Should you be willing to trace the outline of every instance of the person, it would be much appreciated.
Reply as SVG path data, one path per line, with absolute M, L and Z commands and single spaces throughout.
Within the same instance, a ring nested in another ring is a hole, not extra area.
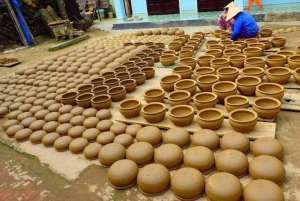
M 235 20 L 234 24 L 233 25 L 233 31 L 230 38 L 232 40 L 242 40 L 248 38 L 258 38 L 259 28 L 255 20 L 252 16 L 247 13 L 242 11 L 239 7 L 231 7 L 228 12 L 227 15 L 226 20 L 229 21 L 233 19 Z
M 229 30 L 227 29 L 231 30 L 232 28 L 232 24 L 234 23 L 233 21 L 229 23 L 226 20 L 226 16 L 228 12 L 228 9 L 233 6 L 237 6 L 236 5 L 233 1 L 224 7 L 224 11 L 219 15 L 218 19 L 218 23 L 221 30 Z
M 244 9 L 246 10 L 250 10 L 250 8 L 252 5 L 254 1 L 255 1 L 255 2 L 259 7 L 258 11 L 259 10 L 260 12 L 263 8 L 261 0 L 248 0 L 248 4 L 246 8 Z

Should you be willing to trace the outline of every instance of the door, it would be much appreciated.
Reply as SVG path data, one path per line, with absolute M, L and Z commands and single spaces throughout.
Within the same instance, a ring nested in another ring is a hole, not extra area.
M 148 14 L 151 15 L 169 14 L 175 14 L 179 13 L 179 0 L 147 0 L 147 4 Z
M 197 0 L 198 6 L 198 12 L 202 12 L 215 11 L 222 11 L 224 7 L 232 1 L 233 0 Z

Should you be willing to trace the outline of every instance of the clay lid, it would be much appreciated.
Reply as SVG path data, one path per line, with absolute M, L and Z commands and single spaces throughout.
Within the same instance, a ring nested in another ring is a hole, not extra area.
M 220 152 L 217 156 L 215 161 L 217 170 L 220 172 L 227 172 L 232 174 L 238 177 L 239 178 L 245 176 L 247 173 L 248 165 L 249 165 L 247 157 L 241 152 L 237 150 L 231 149 L 227 149 L 227 150 Z
M 22 112 L 18 115 L 17 114 L 17 118 L 16 119 L 20 122 L 26 118 L 31 117 L 34 115 L 30 112 L 24 112 L 20 111 Z M 18 109 L 17 111 L 19 111 Z
M 103 131 L 109 131 L 111 126 L 113 125 L 113 122 L 110 120 L 102 120 L 96 125 L 98 126 L 96 126 L 98 130 Z
M 180 200 L 195 200 L 199 198 L 203 194 L 205 185 L 205 181 L 204 177 L 201 172 L 196 169 L 188 167 L 186 167 L 174 172 L 176 173 L 172 176 L 171 185 L 172 191 L 175 196 L 176 197 Z
M 82 126 L 76 126 L 72 127 L 70 130 L 69 128 L 68 135 L 69 136 L 73 138 L 80 138 L 85 130 L 86 130 L 86 128 Z
M 47 133 L 54 132 L 55 132 L 56 129 L 59 125 L 59 123 L 55 121 L 52 121 L 45 123 L 43 127 L 43 130 L 47 132 Z
M 125 131 L 127 127 L 127 125 L 123 123 L 117 123 L 113 124 L 110 128 L 110 132 L 112 132 L 116 135 L 118 135 L 124 133 L 125 133 Z
M 126 150 L 123 145 L 122 145 L 118 143 L 111 143 L 102 147 L 99 152 L 98 158 L 102 166 L 106 167 L 110 166 L 117 161 L 125 158 L 126 152 Z
M 265 155 L 261 155 L 261 156 L 256 157 L 250 161 L 249 168 L 249 170 L 250 178 L 254 180 L 259 179 L 264 179 L 269 180 L 279 185 L 283 183 L 285 179 L 285 169 L 281 161 L 276 158 L 272 156 Z
M 18 141 L 24 141 L 28 140 L 33 131 L 32 130 L 28 128 L 23 128 L 25 129 L 22 129 L 18 131 L 15 133 L 14 138 Z
M 82 107 L 81 107 L 77 106 L 79 107 L 75 107 L 69 112 L 75 116 L 79 115 L 83 115 L 82 114 L 85 109 Z
M 129 134 L 121 134 L 115 137 L 113 142 L 116 143 L 122 144 L 125 148 L 129 147 L 133 142 L 133 139 L 131 135 Z
M 45 131 L 41 130 L 37 131 L 36 131 L 31 134 L 29 138 L 30 141 L 35 144 L 40 143 L 42 142 L 42 138 L 47 134 Z
M 220 143 L 220 145 L 221 149 L 225 150 L 229 149 L 233 149 L 238 150 L 246 154 L 249 152 L 250 146 L 250 142 L 248 138 L 248 137 L 241 133 L 237 132 L 231 132 L 226 134 L 221 138 Z
M 36 121 L 37 119 L 34 117 L 30 117 L 26 118 L 19 123 L 26 128 L 28 128 L 32 122 Z
M 220 201 L 218 200 L 227 201 L 237 201 L 241 200 L 243 191 L 243 188 L 241 183 L 238 178 L 233 175 L 229 173 L 221 172 L 222 173 L 217 173 L 210 176 L 206 183 L 205 188 L 206 195 L 207 199 L 211 200 L 212 201 Z
M 64 151 L 68 150 L 70 142 L 73 140 L 70 136 L 62 136 L 64 137 L 59 137 L 59 138 L 55 140 L 54 145 L 55 149 L 58 151 Z
M 53 121 L 57 121 L 60 115 L 60 113 L 56 112 L 51 112 L 47 114 L 44 118 L 45 121 L 48 122 Z
M 215 163 L 215 158 L 213 153 L 209 148 L 202 146 L 197 146 L 189 149 L 187 151 L 184 156 L 184 164 L 186 167 L 190 167 L 194 168 L 198 170 L 203 174 L 206 174 L 210 172 L 214 169 Z
M 70 124 L 73 126 L 82 126 L 84 121 L 87 119 L 83 116 L 81 115 L 77 115 L 79 116 L 75 116 L 70 119 Z
M 65 114 L 60 114 L 62 115 L 58 118 L 58 122 L 61 124 L 65 123 L 69 123 L 72 118 L 73 118 L 73 115 L 69 113 L 63 113 Z
M 93 108 L 87 108 L 89 109 L 85 109 L 82 114 L 82 115 L 87 118 L 90 117 L 95 117 L 97 112 L 97 110 Z
M 204 146 L 214 151 L 218 150 L 219 146 L 219 137 L 215 131 L 207 129 L 203 129 L 196 132 L 192 135 L 191 142 L 193 146 Z
M 163 139 L 164 144 L 175 144 L 182 148 L 183 149 L 189 146 L 190 142 L 190 137 L 189 132 L 182 128 L 171 128 L 164 134 Z
M 156 163 L 161 164 L 168 168 L 169 170 L 173 170 L 178 168 L 181 167 L 183 160 L 183 152 L 179 146 L 174 144 L 164 144 L 157 149 L 155 150 L 154 159 Z
M 85 147 L 84 151 L 83 152 L 84 156 L 88 159 L 96 159 L 98 158 L 98 154 L 100 150 L 102 147 L 103 146 L 96 142 L 94 143 L 92 143 Z
M 168 190 L 170 185 L 170 174 L 167 168 L 162 165 L 158 164 L 150 164 L 141 169 L 138 175 L 137 179 L 138 187 L 141 192 L 142 193 L 148 196 L 154 196 L 162 194 Z
M 153 161 L 154 153 L 154 149 L 152 145 L 150 143 L 146 142 L 139 142 L 132 144 L 127 150 L 126 154 L 126 158 L 131 160 L 135 162 L 139 167 L 142 167 L 149 163 L 150 163 Z
M 46 135 L 42 138 L 42 143 L 47 147 L 53 146 L 54 143 L 56 139 L 57 139 L 61 136 L 57 133 L 50 133 Z
M 262 155 L 268 155 L 273 156 L 279 159 L 280 160 L 283 158 L 284 154 L 284 148 L 282 144 L 276 139 L 268 137 L 263 137 L 254 141 L 254 142 L 252 145 L 251 150 L 252 154 L 254 157 Z
M 103 109 L 99 110 L 96 114 L 96 116 L 99 120 L 110 119 L 112 115 L 111 114 L 110 110 L 108 109 Z
M 97 140 L 98 143 L 102 145 L 106 145 L 107 144 L 112 143 L 115 137 L 115 134 L 111 132 L 107 131 L 107 132 L 100 133 L 100 135 L 98 135 Z
M 45 124 L 47 123 L 43 120 L 37 120 L 33 122 L 32 122 L 29 127 L 32 131 L 42 130 L 42 129 L 44 125 Z
M 97 129 L 95 128 L 91 128 L 86 130 L 85 130 L 82 135 L 82 137 L 86 139 L 90 142 L 95 141 L 100 133 L 101 132 Z
M 22 129 L 23 129 L 25 128 L 21 125 L 17 124 L 18 125 L 11 125 L 11 126 L 7 128 L 6 133 L 8 137 L 14 137 L 15 133 Z
M 69 113 L 73 108 L 73 106 L 71 105 L 64 105 L 60 107 L 58 112 L 61 114 Z
M 62 124 L 61 123 L 58 127 L 57 125 L 56 132 L 57 133 L 61 135 L 67 135 L 69 130 L 73 127 L 70 123 L 66 123 Z
M 143 128 L 140 124 L 133 124 L 129 126 L 127 126 L 125 133 L 129 134 L 134 138 L 135 138 L 138 131 Z
M 125 189 L 130 187 L 136 183 L 136 181 L 139 170 L 138 166 L 132 161 L 127 159 L 123 159 L 116 162 L 109 168 L 108 172 L 108 176 L 109 184 L 113 187 L 117 189 Z
M 82 153 L 85 147 L 88 146 L 89 143 L 87 139 L 83 138 L 75 138 L 77 139 L 72 140 L 69 145 L 69 148 L 72 153 Z M 65 137 L 67 137 L 66 135 Z
M 88 118 L 84 120 L 83 125 L 85 127 L 88 129 L 89 128 L 95 128 L 97 125 L 99 121 L 100 120 L 96 117 L 88 117 Z
M 283 201 L 285 200 L 284 195 L 282 190 L 279 186 L 272 182 L 267 180 L 261 179 L 257 179 L 259 180 L 250 181 L 252 182 L 248 183 L 244 189 L 243 196 L 245 201 L 270 201 L 270 200 L 275 201 Z
M 10 119 L 12 120 L 8 120 L 3 123 L 2 126 L 3 129 L 6 130 L 11 126 L 14 125 L 18 125 L 19 123 L 19 121 L 15 119 Z
M 146 126 L 138 131 L 136 137 L 137 142 L 148 142 L 153 145 L 152 146 L 156 147 L 160 145 L 162 142 L 162 132 L 157 127 L 153 126 Z

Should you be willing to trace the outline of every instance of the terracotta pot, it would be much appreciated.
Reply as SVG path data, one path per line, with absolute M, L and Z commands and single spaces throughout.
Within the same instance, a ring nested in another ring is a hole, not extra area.
M 100 85 L 95 87 L 90 91 L 96 95 L 105 94 L 106 94 L 108 89 L 109 89 L 109 86 L 105 85 Z
M 171 107 L 168 112 L 170 120 L 177 126 L 185 126 L 190 125 L 194 118 L 194 108 L 188 105 L 176 105 L 178 106 Z
M 135 62 L 131 61 L 128 61 L 124 62 L 120 65 L 126 66 L 127 68 L 134 67 Z
M 300 68 L 298 68 L 294 70 L 293 77 L 298 84 L 300 84 Z
M 120 81 L 123 80 L 128 79 L 130 74 L 129 72 L 119 72 L 115 74 L 115 77 L 120 79 Z
M 211 74 L 206 75 L 200 76 L 199 76 L 196 81 L 197 81 L 197 85 L 202 92 L 211 92 L 212 90 L 212 88 L 213 84 L 214 84 L 220 81 L 219 76 Z
M 188 131 L 185 130 L 187 129 L 177 127 L 176 128 L 172 128 L 166 131 L 163 137 L 163 140 L 164 144 L 174 144 L 178 146 L 182 149 L 183 149 L 187 148 L 190 144 L 190 135 Z
M 220 38 L 220 33 L 224 31 L 222 30 L 214 30 L 214 35 L 216 38 Z
M 147 54 L 147 57 L 153 57 L 154 58 L 154 62 L 158 62 L 159 60 L 159 54 L 154 52 Z
M 69 92 L 62 94 L 61 103 L 65 105 L 76 105 L 76 97 L 77 97 L 79 93 L 76 91 L 72 91 L 74 92 Z
M 256 57 L 260 57 L 262 54 L 262 49 L 257 47 L 248 47 L 243 50 L 243 54 L 247 56 L 247 58 Z
M 271 45 L 271 41 L 267 39 L 260 39 L 259 38 L 258 43 L 263 43 L 265 45 L 264 48 L 265 50 L 270 49 Z
M 185 43 L 185 38 L 184 37 L 180 37 L 175 39 L 171 42 L 181 42 L 182 45 L 186 44 Z
M 114 102 L 120 101 L 124 99 L 126 96 L 126 90 L 124 86 L 116 86 L 114 87 L 113 87 L 109 89 L 108 88 L 107 94 L 111 96 L 111 100 Z
M 180 51 L 180 50 L 182 46 L 182 42 L 177 42 L 179 41 L 175 42 L 170 42 L 168 46 L 169 49 L 172 50 L 176 51 Z
M 175 91 L 181 90 L 188 91 L 192 94 L 190 95 L 193 96 L 196 92 L 197 87 L 196 83 L 197 82 L 191 79 L 182 79 L 184 80 L 180 80 L 175 83 L 174 86 Z
M 156 149 L 155 152 L 154 159 L 155 163 L 163 165 L 169 170 L 173 170 L 177 169 L 182 165 L 183 159 L 183 152 L 179 146 L 174 144 L 165 144 Z
M 192 46 L 194 49 L 195 52 L 198 48 L 199 46 L 199 43 L 193 42 L 188 42 L 184 45 L 188 46 Z
M 284 37 L 274 37 L 271 41 L 273 47 L 284 47 L 284 46 L 286 42 L 286 38 Z
M 228 58 L 230 62 L 230 66 L 236 67 L 239 68 L 243 68 L 244 66 L 244 61 L 247 57 L 247 56 L 240 54 L 236 55 L 232 55 L 228 56 Z
M 256 42 L 258 43 L 252 43 L 248 44 L 248 48 L 253 47 L 257 47 L 262 49 L 263 52 L 265 49 L 265 44 L 263 43 Z
M 295 69 L 300 67 L 300 55 L 296 55 L 294 56 L 290 56 L 288 59 L 288 64 L 291 69 Z
M 129 76 L 130 79 L 135 79 L 136 81 L 137 86 L 141 85 L 145 83 L 146 77 L 145 73 L 137 72 L 138 73 L 134 73 Z
M 226 81 L 220 81 L 222 82 L 218 82 L 214 84 L 213 84 L 212 88 L 212 92 L 216 94 L 217 96 L 218 101 L 223 103 L 225 98 L 228 96 L 233 95 L 235 95 L 237 92 L 237 84 L 232 82 Z
M 187 58 L 181 58 L 178 63 L 180 64 L 178 65 L 182 65 L 189 66 L 193 69 L 196 67 L 197 63 L 195 59 L 196 58 L 189 57 L 185 57 Z
M 224 39 L 220 41 L 220 44 L 226 45 L 225 46 L 233 43 L 233 41 L 229 39 Z
M 141 59 L 143 60 L 141 61 L 144 61 L 148 63 L 148 66 L 153 66 L 155 61 L 153 57 L 146 57 Z
M 227 58 L 232 55 L 236 55 L 241 53 L 241 50 L 239 49 L 225 49 L 223 52 L 223 57 L 226 58 Z
M 148 55 L 145 53 L 139 52 L 141 53 L 137 53 L 133 56 L 136 57 L 144 58 Z
M 235 131 L 243 133 L 248 133 L 252 131 L 256 125 L 257 123 L 257 117 L 258 119 L 257 113 L 251 110 L 247 109 L 235 109 L 229 113 L 229 122 Z
M 241 45 L 241 49 L 242 51 L 245 47 L 246 49 L 246 43 L 243 41 L 233 41 L 233 44 L 237 44 Z
M 220 38 L 221 40 L 228 39 L 230 37 L 231 33 L 224 31 L 220 33 Z
M 140 70 L 142 71 L 140 72 L 145 73 L 146 77 L 146 79 L 150 79 L 154 77 L 155 73 L 155 68 L 151 67 L 145 67 Z
M 141 70 L 141 68 L 136 66 L 132 67 L 130 67 L 126 70 L 129 72 L 131 73 L 129 74 L 137 73 L 135 72 L 140 72 Z
M 271 119 L 275 118 L 278 113 L 280 112 L 281 102 L 278 100 L 274 98 L 270 97 L 261 97 L 256 99 L 255 99 L 252 106 L 254 111 L 257 113 L 258 117 L 265 119 Z
M 115 76 L 115 72 L 111 71 L 109 71 L 101 73 L 101 76 L 105 78 L 105 80 L 112 78 L 116 77 Z
M 131 61 L 137 63 L 141 61 L 141 58 L 139 57 L 132 57 L 128 58 L 128 61 Z
M 199 56 L 197 60 L 197 62 L 200 67 L 204 66 L 206 67 L 210 66 L 210 61 L 216 57 L 213 55 L 201 55 L 203 56 Z
M 159 53 L 160 56 L 164 50 L 163 48 L 156 48 L 158 49 L 154 49 L 153 52 L 158 53 Z
M 129 99 L 124 101 L 123 101 L 119 104 L 118 109 L 119 107 L 119 112 L 126 118 L 133 118 L 139 116 L 139 112 L 140 112 L 142 106 L 141 105 L 140 101 L 136 99 Z
M 193 96 L 193 101 L 195 106 L 200 110 L 206 108 L 210 108 L 215 107 L 215 106 L 217 102 L 217 95 L 213 93 L 209 92 L 202 92 Z
M 91 99 L 92 107 L 98 110 L 103 109 L 105 109 L 110 108 L 112 100 L 111 99 L 110 95 L 104 94 L 99 94 L 101 95 L 96 95 Z
M 211 45 L 207 45 L 207 49 L 219 49 L 223 51 L 224 49 L 224 45 L 220 44 L 209 44 Z
M 262 37 L 270 37 L 272 35 L 273 31 L 271 28 L 265 28 L 259 31 L 259 32 Z
M 84 93 L 88 93 L 91 92 L 91 91 L 94 86 L 93 84 L 82 84 L 78 86 L 77 85 L 77 90 L 79 94 L 79 95 Z
M 230 44 L 225 46 L 225 50 L 228 49 L 233 49 L 242 50 L 242 45 L 238 44 Z
M 230 81 L 234 82 L 237 77 L 238 77 L 239 73 L 239 72 L 238 68 L 232 67 L 222 67 L 218 69 L 217 70 L 217 74 L 219 77 L 220 81 Z
M 144 67 L 148 67 L 149 66 L 148 62 L 144 61 L 139 61 L 141 62 L 136 62 L 135 65 L 135 67 L 144 68 Z
M 177 53 L 173 50 L 166 50 L 162 52 L 162 55 L 169 54 L 175 55 Z
M 215 73 L 215 69 L 210 67 L 199 67 L 201 68 L 196 68 L 194 71 L 194 76 L 197 78 L 200 76 L 206 75 L 213 74 Z
M 129 93 L 135 91 L 137 85 L 136 84 L 136 80 L 134 79 L 125 79 L 127 80 L 123 80 L 119 82 L 119 84 L 125 87 L 127 93 Z
M 76 98 L 76 104 L 81 107 L 86 108 L 91 107 L 91 100 L 94 96 L 94 94 L 92 93 L 85 93 L 78 95 Z
M 181 51 L 192 51 L 194 54 L 195 50 L 194 46 L 188 45 L 183 46 L 181 47 Z
M 218 44 L 219 44 L 218 40 L 207 40 L 206 43 L 207 48 L 209 46 L 207 45 Z
M 106 79 L 103 83 L 105 85 L 109 87 L 110 88 L 115 87 L 113 86 L 118 86 L 120 81 L 120 79 L 118 78 L 108 78 L 110 79 Z
M 154 153 L 154 149 L 152 145 L 150 143 L 146 142 L 138 142 L 133 144 L 127 149 L 126 154 L 126 158 L 135 162 L 138 166 L 138 167 L 142 167 L 153 161 Z
M 165 44 L 161 42 L 155 43 L 156 46 L 158 46 L 158 48 L 165 48 Z
M 242 72 L 240 72 L 242 77 L 245 76 L 252 76 L 259 77 L 261 80 L 264 76 L 264 69 L 260 67 L 247 67 L 249 68 L 245 68 L 240 71 Z
M 160 62 L 165 66 L 169 66 L 173 65 L 176 59 L 176 56 L 171 54 L 164 54 L 166 55 L 162 55 L 160 58 Z
M 286 64 L 288 64 L 288 59 L 290 56 L 294 56 L 297 55 L 296 52 L 288 50 L 282 50 L 277 52 L 276 53 L 276 54 L 285 55 L 286 57 Z
M 222 54 L 222 50 L 218 49 L 210 49 L 206 51 L 205 50 L 205 55 L 211 55 L 215 57 L 216 58 L 221 58 Z
M 179 54 L 180 59 L 181 58 L 192 57 L 194 52 L 191 50 L 181 50 Z
M 177 91 L 175 91 L 170 93 L 168 98 L 168 102 L 171 106 L 182 105 L 188 105 L 191 100 L 191 96 L 190 92 L 181 90 Z
M 253 43 L 257 43 L 258 41 L 258 39 L 256 38 L 248 38 L 243 41 L 247 44 L 247 45 Z
M 275 98 L 279 100 L 284 96 L 284 87 L 278 84 L 274 83 L 260 83 L 256 88 L 256 89 L 255 93 L 257 97 L 271 97 Z
M 268 67 L 279 67 L 284 66 L 285 62 L 286 64 L 287 59 L 285 55 L 278 54 L 275 54 L 271 55 L 267 55 L 266 58 L 266 63 Z
M 166 107 L 165 104 L 156 102 L 152 102 L 154 103 L 149 103 L 142 107 L 141 112 L 143 117 L 147 122 L 152 123 L 157 123 L 163 120 L 165 116 L 166 111 Z
M 229 67 L 229 59 L 225 58 L 214 58 L 216 59 L 212 59 L 210 62 L 210 66 L 216 70 L 222 67 Z
M 249 99 L 247 97 L 239 95 L 234 95 L 226 97 L 224 103 L 225 101 L 225 107 L 228 112 L 230 112 L 236 109 L 240 109 L 242 108 L 247 109 L 249 106 Z
M 144 98 L 147 103 L 154 102 L 163 102 L 165 95 L 164 90 L 156 88 L 151 88 L 153 89 L 149 89 L 144 92 Z
M 160 83 L 160 85 L 164 90 L 169 92 L 174 91 L 174 84 L 181 79 L 181 76 L 177 74 L 173 74 L 171 75 L 167 75 L 161 78 Z
M 244 60 L 244 66 L 245 68 L 252 67 L 259 67 L 264 68 L 266 63 L 266 60 L 264 58 L 258 57 L 251 57 L 253 58 L 248 58 Z
M 256 88 L 261 82 L 262 82 L 260 78 L 253 76 L 242 76 L 244 77 L 240 77 L 235 81 L 237 85 L 237 87 L 239 91 L 242 95 L 250 96 L 255 94 Z
M 285 67 L 275 67 L 268 69 L 266 72 L 266 76 L 270 83 L 271 82 L 272 82 L 280 84 L 284 84 L 288 82 L 291 76 L 291 70 Z
M 214 108 L 207 108 L 205 109 L 199 110 L 199 112 L 197 114 L 197 122 L 203 130 L 204 129 L 216 130 L 220 128 L 224 120 L 224 115 L 222 111 L 218 109 Z

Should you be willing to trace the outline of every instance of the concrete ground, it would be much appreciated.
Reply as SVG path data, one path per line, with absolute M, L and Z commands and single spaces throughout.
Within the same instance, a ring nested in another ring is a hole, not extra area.
M 56 152 L 54 148 L 45 148 L 41 145 L 32 145 L 29 141 L 21 143 L 16 142 L 12 139 L 8 139 L 1 129 L 0 134 L 0 174 L 0 200 L 176 200 L 170 191 L 161 196 L 150 198 L 144 196 L 138 192 L 136 186 L 123 191 L 115 190 L 108 185 L 107 176 L 107 169 L 100 166 L 98 160 L 90 161 L 86 160 L 82 154 L 78 155 L 71 154 L 69 151 L 60 153 Z M 295 201 L 300 200 L 300 156 L 298 146 L 300 144 L 298 124 L 300 117 L 300 112 L 293 112 L 281 111 L 276 119 L 277 126 L 276 137 L 283 145 L 285 149 L 285 155 L 283 160 L 286 170 L 286 180 L 281 187 L 284 191 L 286 200 Z M 71 47 L 54 52 L 47 52 L 48 47 L 58 43 L 53 39 L 40 40 L 40 45 L 15 52 L 4 56 L 18 57 L 23 63 L 13 68 L 4 69 L 0 67 L 0 77 L 32 64 L 42 59 L 45 60 L 64 51 L 75 48 L 87 43 L 89 41 L 84 41 Z M 94 39 L 100 36 L 112 36 L 120 33 L 136 31 L 135 30 L 121 31 L 112 31 L 111 26 L 114 19 L 109 19 L 101 22 L 97 22 L 87 33 Z M 299 44 L 298 37 L 300 32 L 292 32 L 277 34 L 287 38 L 287 42 L 286 49 L 295 50 Z M 275 29 L 291 27 L 296 23 L 262 23 L 260 27 L 271 27 Z M 187 34 L 195 31 L 217 29 L 217 27 L 183 27 Z M 170 69 L 164 69 L 161 74 L 168 73 Z M 6 118 L 1 118 L 0 125 L 4 122 Z M 151 87 L 156 84 L 150 79 Z M 134 94 L 142 93 L 142 88 Z M 115 103 L 112 108 L 117 108 Z M 199 200 L 206 200 L 202 198 Z

